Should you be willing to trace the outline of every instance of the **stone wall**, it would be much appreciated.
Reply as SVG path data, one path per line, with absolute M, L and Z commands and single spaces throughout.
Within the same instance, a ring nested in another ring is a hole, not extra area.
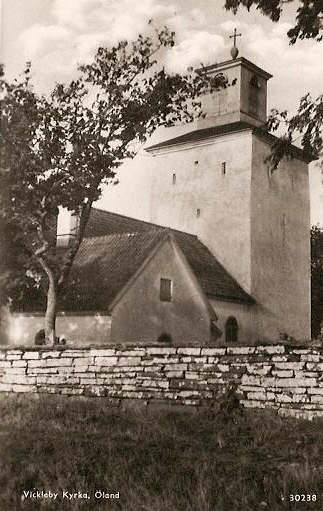
M 205 348 L 201 347 L 166 347 L 158 346 L 136 347 L 64 347 L 58 349 L 42 348 L 0 349 L 0 391 L 18 393 L 53 393 L 69 395 L 102 396 L 117 404 L 126 399 L 138 399 L 147 404 L 164 403 L 190 405 L 211 404 L 217 397 L 218 393 L 226 390 L 231 383 L 236 383 L 242 403 L 247 407 L 272 407 L 281 413 L 310 418 L 323 415 L 323 349 L 276 345 L 274 346 Z

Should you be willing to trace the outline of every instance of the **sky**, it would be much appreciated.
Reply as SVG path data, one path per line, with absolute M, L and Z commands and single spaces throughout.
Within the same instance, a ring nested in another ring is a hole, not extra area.
M 189 66 L 197 66 L 201 63 L 210 64 L 229 59 L 232 42 L 229 37 L 235 26 L 242 34 L 237 43 L 241 55 L 274 75 L 269 83 L 268 96 L 268 107 L 295 111 L 300 97 L 309 91 L 314 96 L 322 92 L 323 74 L 323 45 L 312 41 L 300 41 L 293 46 L 289 45 L 286 33 L 293 23 L 297 0 L 286 5 L 280 23 L 274 23 L 255 11 L 239 10 L 237 17 L 223 9 L 224 0 L 0 0 L 0 62 L 4 63 L 7 76 L 14 79 L 23 69 L 26 61 L 32 61 L 32 77 L 36 91 L 47 93 L 57 81 L 68 81 L 75 75 L 78 64 L 88 62 L 98 46 L 115 44 L 122 39 L 131 39 L 146 31 L 148 20 L 153 19 L 156 26 L 167 25 L 176 32 L 176 45 L 164 55 L 164 63 L 168 70 L 183 71 Z M 312 223 L 323 223 L 323 189 L 320 169 L 315 165 L 311 165 L 310 173 L 312 212 Z

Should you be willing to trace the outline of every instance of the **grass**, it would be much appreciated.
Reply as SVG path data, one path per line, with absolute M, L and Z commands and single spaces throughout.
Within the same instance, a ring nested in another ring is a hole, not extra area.
M 291 509 L 311 510 L 322 509 L 323 462 L 322 421 L 307 422 L 301 420 L 282 418 L 269 411 L 241 410 L 239 406 L 226 407 L 226 400 L 218 411 L 188 409 L 184 411 L 172 410 L 149 411 L 130 408 L 122 410 L 111 406 L 104 398 L 75 399 L 43 394 L 37 399 L 27 396 L 12 395 L 8 397 L 2 395 L 0 401 L 1 424 L 0 431 L 0 511 L 75 510 L 175 511 L 243 511 L 266 510 L 275 511 Z M 34 489 L 61 493 L 56 501 L 43 499 L 21 499 L 24 490 Z M 62 490 L 89 492 L 91 500 L 75 499 L 68 501 L 60 497 Z M 317 494 L 316 502 L 289 503 L 289 494 Z M 94 499 L 96 489 L 120 494 L 120 499 Z

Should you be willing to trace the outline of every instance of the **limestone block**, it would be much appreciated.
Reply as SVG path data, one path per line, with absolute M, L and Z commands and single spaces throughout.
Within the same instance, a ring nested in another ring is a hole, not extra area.
M 167 355 L 176 354 L 177 350 L 177 348 L 167 347 L 147 347 L 146 352 L 147 350 L 147 354 L 154 355 Z
M 91 348 L 90 350 L 90 354 L 91 356 L 100 357 L 108 357 L 115 356 L 116 354 L 116 349 L 112 348 L 106 349 L 99 349 Z
M 200 376 L 198 373 L 189 371 L 186 371 L 185 374 L 185 378 L 188 379 L 197 380 L 201 377 Z
M 7 368 L 11 367 L 11 362 L 9 361 L 4 360 L 0 360 L 0 368 Z
M 23 367 L 12 367 L 7 369 L 7 373 L 8 375 L 15 374 L 24 374 L 26 373 L 26 369 Z
M 41 358 L 43 359 L 50 358 L 59 358 L 61 354 L 61 351 L 43 351 L 42 354 Z
M 318 372 L 311 371 L 307 371 L 303 370 L 305 371 L 294 371 L 294 376 L 297 378 L 304 378 L 302 377 L 311 378 L 318 378 L 319 374 Z
M 123 384 L 122 385 L 122 390 L 125 391 L 133 391 L 137 390 L 137 387 L 135 385 Z
M 122 373 L 122 372 L 126 373 L 135 372 L 143 372 L 144 368 L 140 366 L 129 366 L 121 367 L 117 366 L 119 367 L 113 367 L 112 370 L 114 372 L 118 372 Z
M 28 368 L 34 368 L 38 367 L 41 368 L 45 368 L 49 367 L 47 365 L 48 360 L 44 360 L 38 359 L 40 360 L 30 360 L 28 363 Z
M 95 357 L 95 362 L 96 366 L 115 366 L 119 358 L 111 356 L 101 357 L 96 356 L 98 357 Z
M 16 360 L 12 362 L 12 367 L 27 367 L 27 361 L 23 360 Z
M 297 394 L 292 396 L 293 403 L 302 403 L 309 402 L 310 400 L 310 396 L 302 394 Z
M 0 348 L 0 360 L 4 360 L 6 357 L 6 351 L 2 351 Z
M 301 361 L 311 362 L 315 362 L 319 363 L 320 361 L 320 355 L 318 354 L 307 354 L 305 355 L 301 355 L 300 360 L 301 358 Z
M 85 349 L 75 350 L 67 349 L 61 351 L 61 357 L 66 358 L 64 357 L 73 358 L 82 358 L 85 356 L 93 356 L 92 350 L 83 350 Z
M 253 385 L 260 386 L 261 384 L 261 378 L 257 376 L 252 376 L 244 374 L 242 377 L 241 381 L 242 385 L 250 385 L 255 386 Z
M 306 369 L 308 369 L 310 371 L 316 371 L 320 372 L 323 371 L 323 363 L 319 363 L 307 362 L 306 365 Z
M 247 394 L 247 398 L 251 400 L 257 400 L 266 401 L 267 399 L 266 393 L 264 392 L 250 392 Z
M 198 399 L 184 399 L 180 401 L 186 406 L 198 406 L 200 404 L 200 400 Z
M 257 400 L 241 400 L 240 402 L 244 407 L 249 408 L 264 408 L 270 404 L 268 403 L 265 404 L 263 401 Z
M 323 405 L 323 396 L 319 395 L 315 395 L 311 396 L 311 402 L 314 403 L 318 403 Z
M 215 365 L 213 364 L 207 364 L 209 363 L 202 364 L 190 363 L 188 364 L 188 368 L 190 371 L 201 372 L 212 372 L 212 373 L 217 370 Z
M 276 380 L 274 385 L 277 387 L 314 387 L 316 384 L 316 380 L 311 378 L 302 378 L 304 379 L 298 378 L 285 378 L 281 379 Z
M 27 374 L 33 375 L 42 374 L 57 374 L 58 370 L 58 368 L 51 368 L 29 367 L 28 365 L 27 370 Z M 60 368 L 61 370 L 64 368 Z
M 96 380 L 91 378 L 84 378 L 81 376 L 80 380 L 80 384 L 83 385 L 90 385 L 92 386 L 96 384 Z M 99 381 L 98 383 L 100 383 Z
M 277 354 L 280 353 L 285 353 L 285 346 L 281 345 L 273 346 L 267 345 L 269 346 L 257 346 L 255 352 L 258 353 Z
M 83 373 L 81 372 L 85 373 L 89 371 L 91 372 L 92 370 L 93 372 L 102 371 L 101 366 L 85 366 L 79 365 L 77 366 L 64 368 L 60 368 L 60 372 L 69 371 L 67 372 L 75 371 L 73 372 Z
M 72 365 L 75 366 L 82 366 L 89 365 L 87 366 L 94 364 L 94 357 L 86 357 L 82 358 L 78 358 L 74 359 Z
M 82 395 L 84 391 L 84 390 L 79 388 L 65 387 L 67 388 L 62 388 L 60 389 L 60 393 L 66 395 Z
M 7 359 L 9 361 L 13 361 L 20 360 L 21 358 L 21 354 L 7 354 L 6 360 Z
M 117 365 L 120 366 L 135 366 L 136 364 L 140 364 L 141 360 L 141 358 L 139 357 L 120 357 L 118 360 Z
M 164 368 L 164 372 L 171 371 L 186 371 L 188 367 L 188 365 L 186 364 L 180 363 L 178 364 L 166 364 Z
M 74 372 L 71 377 L 73 376 L 79 378 L 88 378 L 95 379 L 96 377 L 97 376 L 93 373 L 85 372 L 81 372 L 77 371 L 79 372 Z
M 254 347 L 228 347 L 227 350 L 227 354 L 251 354 L 256 352 L 256 348 Z
M 178 392 L 178 396 L 184 398 L 188 398 L 192 397 L 197 396 L 199 395 L 199 391 L 195 390 L 182 390 Z
M 178 362 L 183 363 L 190 363 L 194 361 L 195 359 L 195 357 L 189 356 L 181 356 L 180 358 L 179 356 Z
M 168 389 L 169 387 L 169 382 L 167 381 L 159 381 L 149 380 L 145 380 L 141 383 L 143 387 L 160 388 Z
M 299 355 L 311 353 L 311 349 L 293 349 L 292 353 L 295 354 L 301 354 Z
M 39 352 L 35 351 L 29 351 L 31 352 L 26 351 L 22 356 L 23 359 L 31 360 L 35 360 L 40 358 L 40 356 Z
M 272 368 L 272 366 L 270 365 L 265 365 L 261 363 L 255 363 L 251 365 L 247 364 L 246 368 L 247 368 L 248 373 L 252 375 L 268 375 L 270 372 Z
M 165 373 L 167 378 L 180 378 L 184 377 L 184 371 L 170 371 Z
M 275 365 L 275 369 L 284 370 L 293 370 L 298 371 L 304 368 L 305 367 L 305 363 L 303 362 L 275 362 L 274 367 Z
M 31 384 L 35 383 L 37 377 L 25 375 L 21 375 L 11 374 L 13 375 L 6 374 L 3 378 L 3 383 L 22 384 Z
M 292 390 L 293 394 L 304 394 L 309 391 L 309 387 L 308 389 L 304 387 L 294 387 Z
M 272 375 L 277 377 L 280 378 L 291 378 L 293 375 L 293 371 L 291 370 L 273 370 L 272 373 Z
M 8 392 L 12 391 L 12 385 L 7 383 L 8 384 L 2 383 L 0 383 L 0 392 Z
M 143 348 L 135 348 L 131 350 L 117 350 L 116 355 L 122 357 L 134 357 L 143 356 L 146 354 L 146 350 Z
M 201 348 L 196 347 L 193 347 L 189 348 L 178 348 L 177 353 L 182 355 L 199 356 L 201 352 Z
M 23 353 L 23 351 L 21 350 L 17 350 L 11 349 L 6 351 L 7 355 L 22 355 Z
M 26 393 L 33 392 L 36 390 L 34 386 L 32 385 L 25 385 L 15 384 L 17 385 L 12 385 L 12 391 L 16 393 Z
M 214 356 L 219 355 L 225 355 L 226 353 L 226 349 L 228 348 L 202 348 L 201 353 L 202 357 L 204 355 Z
M 143 399 L 144 397 L 144 393 L 142 392 L 135 391 L 131 392 L 124 392 L 123 394 L 119 392 L 116 393 L 116 395 L 122 395 L 122 397 L 127 398 L 132 398 Z
M 71 366 L 72 362 L 72 359 L 70 358 L 66 358 L 62 359 L 48 359 L 43 361 L 46 362 L 46 367 L 56 367 Z
M 229 365 L 221 364 L 217 364 L 216 370 L 217 369 L 221 372 L 228 372 L 230 370 L 230 366 Z
M 287 394 L 281 393 L 283 394 L 277 394 L 276 397 L 276 401 L 280 403 L 292 403 L 293 401 L 292 396 L 291 396 Z
M 323 397 L 323 387 L 312 387 L 314 388 L 309 388 L 307 389 L 307 393 L 313 395 L 311 394 L 322 395 Z
M 280 362 L 288 362 L 289 360 L 289 359 L 288 355 L 281 355 L 277 356 L 272 356 L 271 358 L 271 362 L 279 363 Z
M 212 356 L 208 356 L 207 359 L 207 363 L 212 364 L 217 364 L 221 359 L 222 358 Z

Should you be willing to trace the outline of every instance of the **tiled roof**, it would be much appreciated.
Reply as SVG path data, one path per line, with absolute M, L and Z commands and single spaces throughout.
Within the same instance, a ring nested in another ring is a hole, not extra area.
M 223 135 L 229 133 L 236 132 L 244 130 L 252 129 L 255 127 L 248 123 L 239 121 L 239 122 L 230 123 L 218 126 L 211 127 L 192 131 L 183 135 L 164 141 L 148 147 L 146 150 L 148 151 L 152 150 L 184 143 L 195 142 Z
M 83 240 L 73 265 L 65 297 L 60 301 L 59 310 L 107 310 L 111 302 L 128 281 L 140 267 L 154 247 L 165 236 L 165 232 L 160 230 L 138 233 L 119 233 L 96 237 L 90 237 Z
M 239 121 L 231 123 L 197 130 L 195 130 L 185 134 L 159 143 L 146 148 L 146 151 L 150 151 L 183 144 L 188 143 L 197 142 L 228 134 L 247 130 L 251 130 L 256 135 L 266 140 L 270 143 L 274 143 L 277 139 L 277 137 L 260 127 L 256 127 L 253 125 L 243 121 Z M 295 157 L 306 162 L 309 162 L 316 158 L 311 155 L 307 154 L 301 149 L 293 145 L 292 148 Z
M 208 249 L 196 236 L 109 212 L 93 209 L 88 226 L 87 236 L 82 243 L 74 263 L 66 296 L 60 303 L 60 310 L 106 310 L 119 292 L 140 267 L 153 249 L 170 232 L 180 248 L 204 291 L 208 296 L 220 299 L 246 303 L 253 303 L 253 299 L 249 296 L 217 260 Z M 95 232 L 101 232 L 102 235 L 97 237 L 91 236 Z M 96 227 L 96 223 L 102 224 Z

